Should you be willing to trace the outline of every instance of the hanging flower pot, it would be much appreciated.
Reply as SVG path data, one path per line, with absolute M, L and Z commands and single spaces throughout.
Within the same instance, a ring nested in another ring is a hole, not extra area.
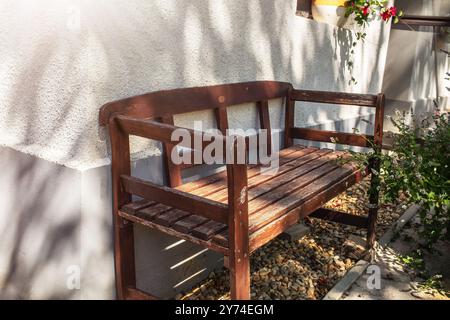
M 314 20 L 322 22 L 341 27 L 345 25 L 347 21 L 345 4 L 348 0 L 312 0 L 311 12 Z
M 311 9 L 313 17 L 315 20 L 350 29 L 354 32 L 356 39 L 350 39 L 351 46 L 348 47 L 349 52 L 347 64 L 350 71 L 353 67 L 353 62 L 352 58 L 358 41 L 364 42 L 366 37 L 365 29 L 374 20 L 387 22 L 392 21 L 396 24 L 403 13 L 394 6 L 392 6 L 388 0 L 312 0 L 312 4 Z M 354 76 L 348 84 L 356 83 Z

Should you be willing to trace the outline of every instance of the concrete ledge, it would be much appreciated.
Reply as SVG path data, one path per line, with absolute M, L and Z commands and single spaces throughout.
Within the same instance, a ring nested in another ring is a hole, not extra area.
M 363 260 L 359 260 L 352 269 L 349 270 L 346 274 L 327 294 L 322 300 L 339 300 L 343 293 L 348 290 L 353 283 L 359 278 L 369 265 L 369 262 Z
M 418 212 L 420 208 L 420 206 L 416 205 L 411 205 L 404 213 L 386 232 L 377 243 L 381 246 L 385 246 L 389 243 L 390 243 L 393 238 L 397 232 L 403 228 L 407 222 L 411 220 Z
M 370 263 L 364 259 L 360 259 L 346 274 L 325 296 L 322 300 L 339 300 L 342 296 L 353 284 L 366 270 Z M 418 212 L 421 207 L 417 205 L 413 205 L 408 208 L 400 218 L 390 227 L 376 244 L 376 245 L 385 246 L 390 243 L 393 238 L 397 232 L 403 228 L 407 222 L 411 220 Z

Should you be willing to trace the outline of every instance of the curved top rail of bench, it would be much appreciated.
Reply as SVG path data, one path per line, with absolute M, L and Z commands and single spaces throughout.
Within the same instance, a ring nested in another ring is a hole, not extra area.
M 101 107 L 99 117 L 99 122 L 101 126 L 107 125 L 110 117 L 117 114 L 125 115 L 140 118 L 157 118 L 175 114 L 186 113 L 199 110 L 210 109 L 251 102 L 254 102 L 278 98 L 287 96 L 288 92 L 292 87 L 291 83 L 272 81 L 255 81 L 253 82 L 235 83 L 201 87 L 195 87 L 158 91 L 114 101 L 106 104 Z

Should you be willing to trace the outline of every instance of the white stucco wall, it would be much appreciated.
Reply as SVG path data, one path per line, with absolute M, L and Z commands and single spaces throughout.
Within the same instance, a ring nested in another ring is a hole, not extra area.
M 0 24 L 0 55 L 2 59 L 0 66 L 0 143 L 39 157 L 76 168 L 85 168 L 108 162 L 105 132 L 97 126 L 97 110 L 103 103 L 127 96 L 161 89 L 253 80 L 274 79 L 292 82 L 300 88 L 365 92 L 379 92 L 381 83 L 388 28 L 383 28 L 379 34 L 377 26 L 364 47 L 357 51 L 355 73 L 359 84 L 353 87 L 347 85 L 348 76 L 341 75 L 347 49 L 340 46 L 349 42 L 349 32 L 310 20 L 295 16 L 295 1 L 147 1 L 143 0 L 123 1 L 44 0 L 40 1 L 4 0 L 0 4 L 2 18 Z M 303 114 L 309 122 L 331 121 L 339 117 L 355 117 L 355 110 L 345 109 L 339 111 L 322 108 L 316 113 Z M 231 118 L 237 126 L 249 126 L 249 115 Z
M 349 73 L 344 73 L 349 44 L 353 43 L 349 31 L 295 16 L 296 0 L 204 1 L 90 0 L 2 0 L 0 5 L 0 138 L 2 167 L 10 169 L 10 174 L 0 176 L 0 184 L 4 211 L 0 212 L 0 232 L 9 230 L 0 248 L 0 296 L 34 298 L 63 297 L 114 298 L 110 225 L 109 158 L 105 129 L 97 127 L 98 108 L 106 102 L 127 96 L 163 89 L 255 80 L 278 80 L 292 82 L 297 88 L 372 93 L 380 92 L 389 35 L 389 25 L 375 22 L 369 32 L 367 42 L 356 48 L 354 74 L 359 84 L 348 85 Z M 154 290 L 168 297 L 184 286 L 177 286 L 189 272 L 196 273 L 204 266 L 212 266 L 215 256 L 207 253 L 198 256 L 189 267 L 166 268 L 177 264 L 176 260 L 201 250 L 186 244 L 175 249 L 175 255 L 162 250 L 174 242 L 173 238 L 162 238 L 161 234 L 138 229 L 136 233 L 138 282 L 140 287 Z M 338 125 L 348 130 L 369 110 L 353 107 L 343 108 L 318 105 L 298 104 L 296 118 L 297 125 L 323 125 L 330 129 Z M 133 141 L 134 159 L 150 154 L 150 160 L 135 164 L 135 170 L 157 182 L 162 183 L 158 144 L 141 141 Z M 229 115 L 230 127 L 253 127 L 257 122 L 253 105 L 233 107 Z M 71 264 L 81 265 L 83 274 L 82 292 L 68 292 L 65 287 L 66 269 Z M 176 116 L 176 125 L 191 126 L 193 121 L 204 117 L 205 124 L 213 125 L 214 121 L 208 112 Z M 270 101 L 270 111 L 273 129 L 282 128 L 284 114 L 279 101 Z M 157 269 L 154 278 L 148 278 L 148 271 Z M 37 222 L 31 226 L 28 222 L 31 216 Z M 54 249 L 54 241 L 60 241 L 58 250 Z M 47 248 L 47 257 L 38 255 Z

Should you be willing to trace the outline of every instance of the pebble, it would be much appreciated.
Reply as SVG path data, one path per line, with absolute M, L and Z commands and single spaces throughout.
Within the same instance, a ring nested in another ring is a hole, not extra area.
M 284 259 L 282 255 L 281 254 L 277 254 L 275 258 L 276 262 L 279 264 L 281 264 L 282 263 Z
M 315 297 L 315 291 L 314 287 L 309 287 L 307 291 L 307 297 L 311 299 L 314 299 Z
M 289 297 L 290 297 L 291 293 L 288 289 L 283 287 L 281 290 L 284 296 Z
M 271 270 L 265 267 L 263 268 L 259 271 L 259 275 L 263 278 L 267 276 L 271 271 Z

